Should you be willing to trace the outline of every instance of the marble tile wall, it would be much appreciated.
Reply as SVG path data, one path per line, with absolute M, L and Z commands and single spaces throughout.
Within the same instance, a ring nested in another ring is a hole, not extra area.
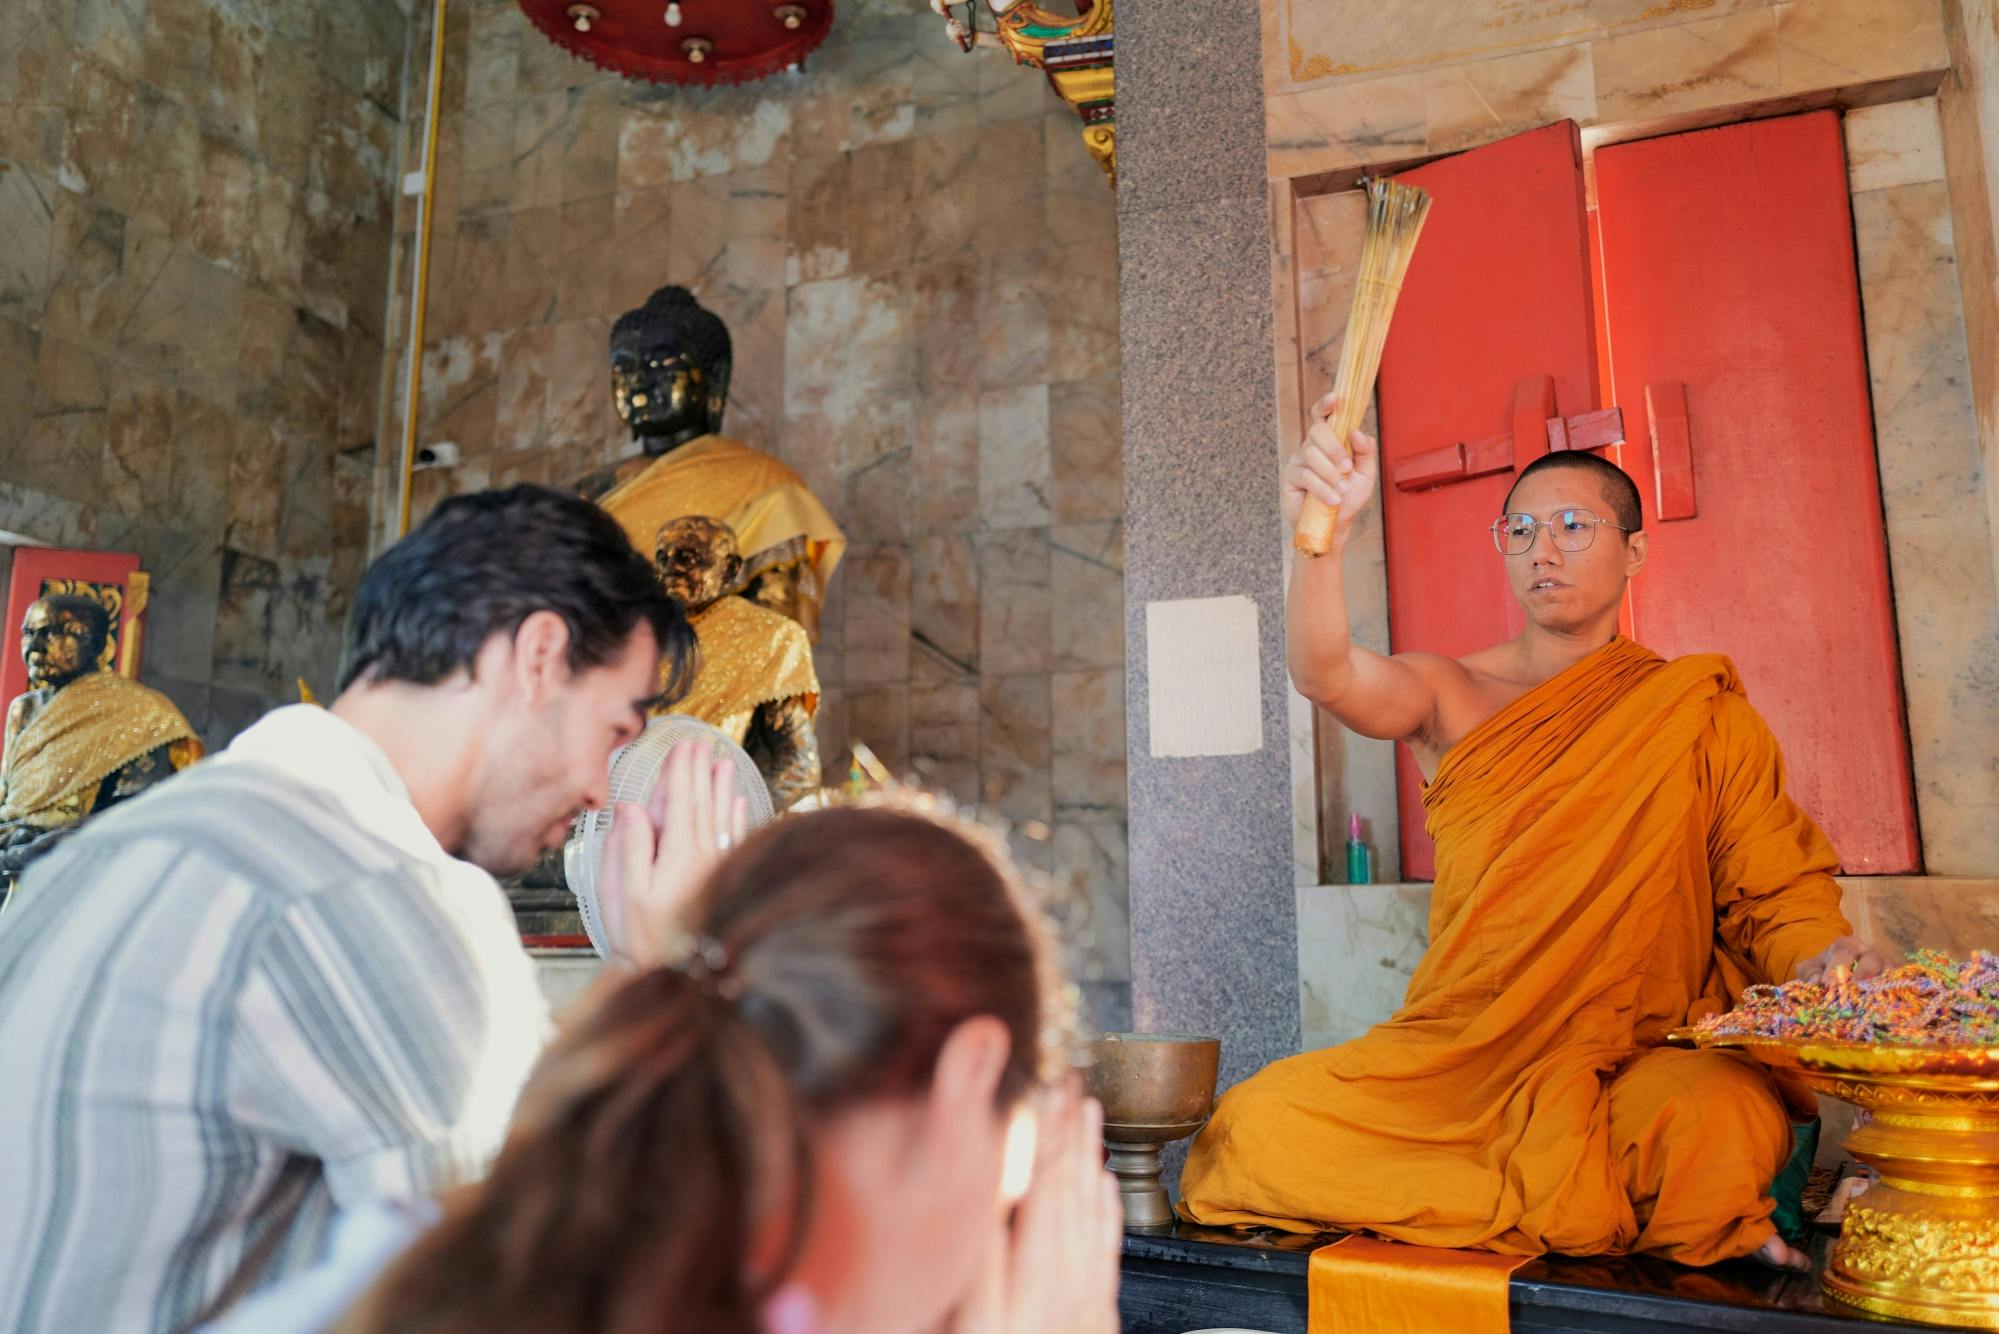
M 447 30 L 421 433 L 461 446 L 456 470 L 418 473 L 417 515 L 448 492 L 528 480 L 561 483 L 632 450 L 611 408 L 605 347 L 610 321 L 668 281 L 690 286 L 731 324 L 736 359 L 726 429 L 796 466 L 841 521 L 851 545 L 830 591 L 819 649 L 821 747 L 830 771 L 845 775 L 848 739 L 863 740 L 889 765 L 1012 823 L 1017 854 L 1075 903 L 1087 986 L 1104 1024 L 1127 1021 L 1130 968 L 1126 936 L 1123 526 L 1115 200 L 1069 113 L 1040 75 L 991 50 L 962 54 L 927 9 L 887 0 L 842 5 L 832 35 L 801 72 L 737 88 L 679 89 L 629 83 L 572 59 L 534 32 L 510 0 L 454 4 Z M 393 326 L 402 337 L 413 209 L 403 208 Z M 413 51 L 426 50 L 428 20 L 419 16 Z M 400 387 L 386 413 L 400 430 Z M 414 122 L 402 152 L 421 152 Z
M 1428 941 L 1429 884 L 1301 887 L 1297 892 L 1304 1050 L 1311 1050 L 1347 1041 L 1391 1016 L 1401 1004 L 1411 975 Z M 1856 932 L 1879 944 L 1894 957 L 1918 948 L 1941 949 L 1961 956 L 1999 941 L 1999 879 L 1932 877 L 1858 877 L 1842 879 L 1842 909 Z
M 331 689 L 348 602 L 365 556 L 383 342 L 406 19 L 396 0 L 276 1 L 248 7 L 219 0 L 18 0 L 0 7 L 0 529 L 36 542 L 137 552 L 154 581 L 143 674 L 185 710 L 213 747 L 273 703 L 294 699 L 297 678 Z
M 1936 98 L 1853 110 L 1845 121 L 1860 286 L 1924 868 L 1934 876 L 1990 874 L 1999 867 L 1999 588 L 1995 588 L 1978 425 L 1961 308 L 1950 199 Z
M 1999 0 L 1945 0 L 1943 7 L 1952 68 L 1938 95 L 1973 390 L 1983 449 L 1985 503 L 1990 531 L 1999 536 Z M 1991 549 L 1995 581 L 1999 581 L 1999 540 Z

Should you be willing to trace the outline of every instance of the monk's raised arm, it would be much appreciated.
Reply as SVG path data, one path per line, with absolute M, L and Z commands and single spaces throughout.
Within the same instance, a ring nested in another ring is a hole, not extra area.
M 1315 406 L 1313 427 L 1285 471 L 1283 500 L 1287 531 L 1295 531 L 1305 496 L 1314 496 L 1343 513 L 1332 550 L 1321 557 L 1295 557 L 1286 608 L 1287 665 L 1294 685 L 1300 693 L 1358 734 L 1381 739 L 1408 739 L 1429 729 L 1437 714 L 1437 673 L 1459 665 L 1426 655 L 1384 656 L 1354 644 L 1342 584 L 1343 553 L 1351 531 L 1350 517 L 1359 514 L 1375 490 L 1379 465 L 1377 443 L 1364 432 L 1355 431 L 1348 442 L 1337 442 L 1326 419 L 1336 401 L 1331 395 Z
M 1300 693 L 1360 735 L 1389 740 L 1407 739 L 1430 729 L 1437 712 L 1437 695 L 1430 663 L 1413 660 L 1419 655 L 1385 656 L 1353 643 L 1342 589 L 1340 554 L 1336 551 L 1320 558 L 1299 556 L 1294 565 L 1286 607 L 1287 664 L 1294 685 Z

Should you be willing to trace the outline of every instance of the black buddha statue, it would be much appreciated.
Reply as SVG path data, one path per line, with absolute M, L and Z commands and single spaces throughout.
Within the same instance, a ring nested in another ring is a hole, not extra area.
M 619 521 L 638 550 L 650 554 L 661 527 L 680 517 L 699 514 L 726 524 L 739 539 L 747 596 L 797 622 L 816 643 L 823 593 L 846 544 L 842 532 L 796 472 L 772 456 L 720 433 L 733 372 L 733 346 L 726 324 L 683 287 L 666 286 L 614 323 L 610 337 L 611 383 L 616 406 L 639 452 L 579 485 Z
M 639 551 L 654 556 L 662 528 L 685 516 L 705 516 L 728 528 L 738 543 L 727 593 L 784 616 L 803 630 L 804 675 L 811 678 L 810 643 L 816 639 L 824 588 L 845 547 L 844 535 L 795 471 L 770 455 L 720 434 L 733 373 L 733 343 L 725 322 L 684 287 L 669 285 L 614 321 L 609 338 L 611 393 L 635 450 L 617 463 L 580 479 L 574 488 L 615 517 Z M 507 889 L 523 931 L 529 937 L 574 935 L 574 902 L 565 895 L 560 854 L 552 854 Z M 776 772 L 801 791 L 817 781 L 816 754 L 797 733 L 810 723 L 809 699 L 816 698 L 816 677 L 810 690 L 794 690 L 782 716 L 774 706 L 763 713 L 787 726 L 770 732 Z M 766 640 L 784 642 L 775 631 Z
M 724 321 L 703 307 L 684 287 L 668 286 L 657 290 L 640 309 L 626 312 L 613 324 L 610 336 L 612 384 L 617 411 L 647 455 L 654 457 L 700 436 L 721 431 L 733 362 L 732 341 Z

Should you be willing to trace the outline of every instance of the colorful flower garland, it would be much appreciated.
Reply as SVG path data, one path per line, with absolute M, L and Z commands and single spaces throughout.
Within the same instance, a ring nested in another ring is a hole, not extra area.
M 1908 955 L 1908 962 L 1867 980 L 1854 981 L 1850 965 L 1831 969 L 1821 981 L 1750 986 L 1735 1010 L 1700 1020 L 1697 1031 L 1709 1035 L 1906 1046 L 1999 1046 L 1999 955 L 1979 949 L 1961 964 L 1939 950 L 1919 950 Z

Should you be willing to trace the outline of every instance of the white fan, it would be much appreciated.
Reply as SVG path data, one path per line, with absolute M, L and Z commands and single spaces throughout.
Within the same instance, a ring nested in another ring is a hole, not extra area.
M 613 753 L 607 801 L 603 808 L 586 812 L 577 822 L 563 852 L 566 883 L 574 894 L 589 938 L 599 954 L 608 958 L 610 953 L 598 901 L 599 876 L 609 845 L 615 803 L 629 802 L 644 806 L 649 800 L 667 755 L 680 742 L 690 740 L 709 742 L 715 755 L 733 760 L 737 771 L 737 789 L 748 805 L 747 827 L 753 829 L 771 820 L 774 806 L 767 787 L 750 756 L 723 732 L 696 717 L 668 715 L 652 719 L 638 738 Z

